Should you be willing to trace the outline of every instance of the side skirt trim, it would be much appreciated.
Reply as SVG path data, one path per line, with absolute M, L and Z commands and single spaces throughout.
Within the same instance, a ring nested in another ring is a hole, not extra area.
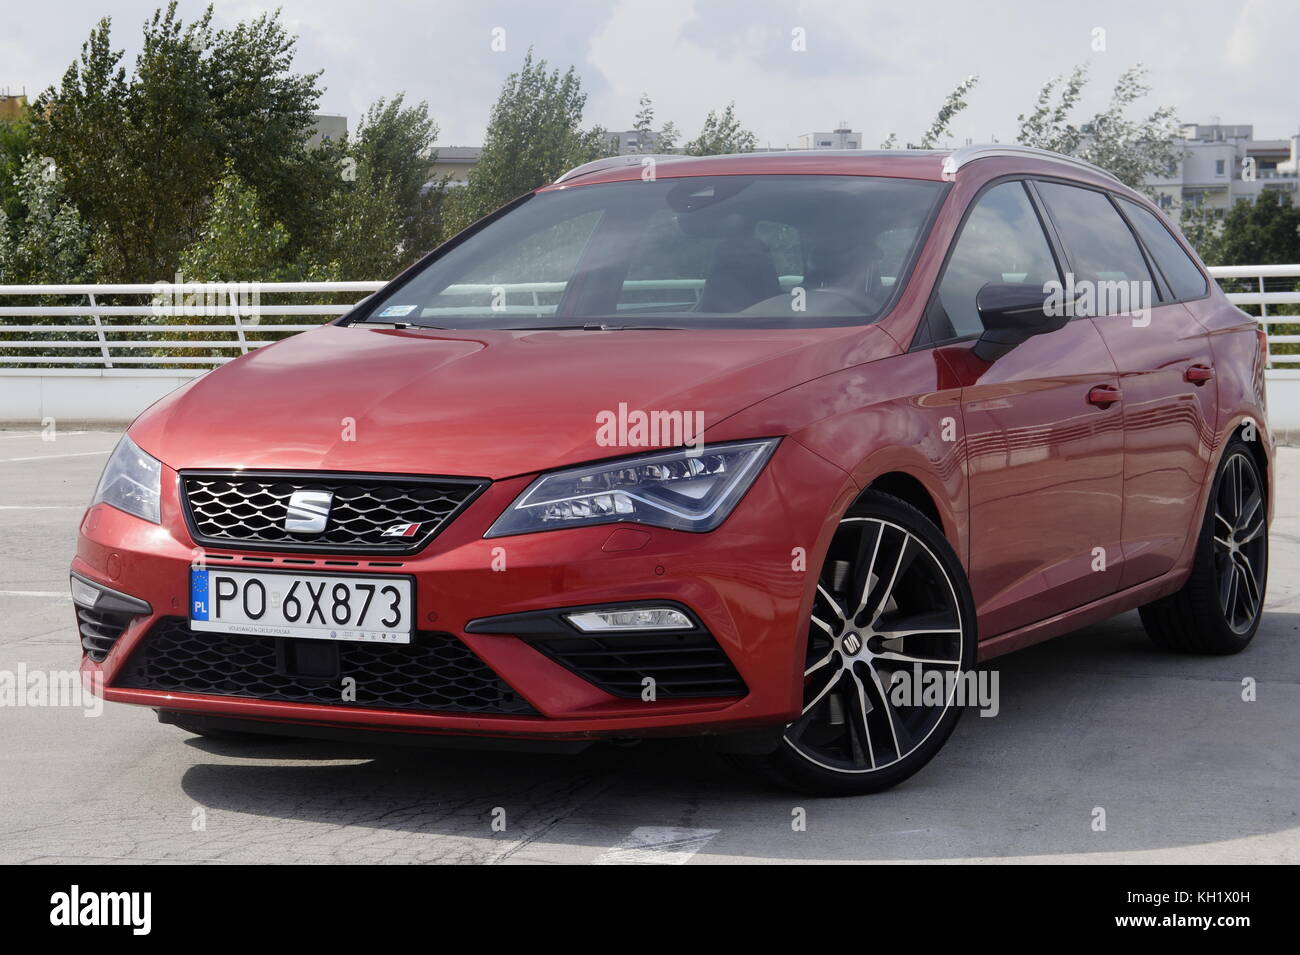
M 1033 624 L 980 641 L 977 646 L 977 662 L 983 662 L 1009 652 L 1029 646 L 1137 608 L 1142 605 L 1173 593 L 1183 585 L 1190 573 L 1190 567 L 1184 567 Z

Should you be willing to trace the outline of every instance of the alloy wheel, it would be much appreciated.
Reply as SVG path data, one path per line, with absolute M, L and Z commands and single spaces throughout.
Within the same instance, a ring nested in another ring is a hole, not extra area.
M 819 579 L 810 627 L 803 713 L 785 729 L 785 743 L 802 757 L 822 767 L 844 773 L 868 773 L 894 766 L 925 743 L 953 704 L 964 655 L 964 623 L 956 589 L 939 559 L 919 537 L 899 524 L 873 517 L 846 517 L 837 529 Z M 918 686 L 938 687 L 938 699 L 917 697 Z M 912 682 L 911 693 L 895 693 L 895 680 Z
M 1266 555 L 1266 516 L 1263 496 L 1257 471 L 1244 452 L 1237 451 L 1226 462 L 1214 504 L 1214 555 L 1220 608 L 1228 624 L 1235 633 L 1244 633 L 1253 625 L 1260 611 Z

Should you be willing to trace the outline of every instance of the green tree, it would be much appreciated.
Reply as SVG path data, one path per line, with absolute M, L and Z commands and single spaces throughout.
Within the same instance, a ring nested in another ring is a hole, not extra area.
M 18 120 L 0 121 L 0 211 L 6 215 L 11 223 L 25 214 L 25 208 L 20 198 L 17 181 L 21 169 L 31 152 L 30 139 L 30 123 L 26 117 Z
M 707 115 L 700 134 L 694 139 L 684 145 L 685 154 L 699 156 L 752 152 L 757 144 L 756 136 L 742 125 L 735 115 L 734 102 L 729 102 L 720 115 L 712 110 Z
M 1170 173 L 1178 158 L 1178 151 L 1174 141 L 1179 129 L 1174 109 L 1160 106 L 1146 116 L 1134 119 L 1127 116 L 1131 107 L 1151 91 L 1144 79 L 1147 71 L 1140 65 L 1126 70 L 1117 81 L 1106 108 L 1077 125 L 1069 120 L 1088 81 L 1086 66 L 1077 66 L 1068 78 L 1056 77 L 1042 86 L 1034 108 L 1030 113 L 1019 115 L 1018 143 L 1078 157 L 1107 170 L 1132 188 L 1149 192 L 1146 179 Z
M 228 159 L 225 172 L 218 182 L 195 241 L 181 253 L 179 272 L 185 282 L 257 282 L 278 281 L 293 277 L 285 262 L 285 252 L 289 242 L 287 230 L 281 223 L 268 218 L 256 190 L 246 184 L 234 170 L 234 162 Z M 176 331 L 163 333 L 164 338 L 176 341 L 237 340 L 232 320 L 222 317 L 199 318 L 189 315 L 167 316 L 162 324 L 231 324 L 231 331 Z M 190 348 L 168 354 L 231 356 L 230 350 L 205 348 Z M 246 325 L 259 329 L 268 328 L 283 320 L 275 316 L 266 325 L 259 314 L 242 319 Z M 219 296 L 221 305 L 248 306 L 249 301 Z M 249 339 L 267 339 L 265 332 L 245 330 Z M 270 304 L 269 300 L 258 291 L 258 304 Z
M 961 82 L 947 97 L 938 112 L 935 119 L 922 137 L 918 149 L 937 149 L 940 140 L 949 134 L 949 128 L 953 117 L 967 107 L 966 96 L 978 81 L 978 75 L 971 75 Z
M 287 229 L 282 223 L 268 218 L 256 190 L 246 184 L 234 170 L 233 162 L 228 162 L 225 173 L 217 184 L 201 227 L 193 242 L 180 256 L 180 271 L 186 281 L 213 282 L 276 281 L 286 278 L 285 252 L 289 241 Z
M 207 91 L 211 99 L 220 156 L 231 161 L 241 179 L 255 188 L 268 215 L 284 223 L 291 232 L 310 221 L 309 204 L 313 197 L 313 179 L 329 171 L 333 156 L 328 148 L 312 153 L 305 149 L 321 94 L 319 83 L 321 71 L 303 74 L 292 71 L 297 39 L 286 32 L 276 12 L 237 23 L 234 27 L 216 32 L 203 58 Z
M 390 277 L 403 267 L 405 256 L 402 239 L 403 208 L 393 180 L 366 163 L 357 165 L 355 179 L 344 180 L 330 198 L 326 218 L 329 226 L 305 253 L 303 271 L 321 280 L 338 281 L 359 281 Z
M 1077 104 L 1087 83 L 1087 66 L 1080 65 L 1075 67 L 1068 78 L 1060 76 L 1049 79 L 1040 89 L 1034 109 L 1030 113 L 1018 115 L 1019 128 L 1017 138 L 1019 144 L 1072 155 L 1079 148 L 1083 135 L 1081 129 L 1069 122 L 1069 116 Z
M 1194 205 L 1184 203 L 1177 212 L 1179 227 L 1185 237 L 1207 264 L 1219 264 L 1210 260 L 1213 254 L 1212 245 L 1216 240 L 1222 226 L 1222 220 L 1215 217 L 1211 210 L 1198 203 Z
M 14 178 L 14 200 L 21 214 L 13 220 L 0 208 L 0 284 L 73 284 L 87 281 L 89 253 L 88 242 L 89 232 L 76 209 L 66 197 L 65 185 L 55 165 L 29 155 Z M 5 305 L 68 305 L 68 298 L 60 296 L 24 297 L 6 299 Z M 80 335 L 70 332 L 18 333 L 16 340 L 52 340 L 66 342 L 82 340 Z M 63 319 L 35 319 L 20 317 L 0 317 L 0 327 L 27 324 L 62 325 Z M 32 349 L 6 347 L 0 343 L 0 354 L 24 358 L 40 354 Z M 97 349 L 60 349 L 57 354 L 68 357 L 97 354 Z M 86 324 L 72 318 L 68 323 L 69 328 Z
M 654 128 L 655 110 L 649 96 L 643 93 L 639 101 L 639 108 L 636 114 L 633 128 L 637 131 L 637 153 L 666 153 L 672 151 L 680 134 L 675 125 L 671 121 L 664 124 L 657 132 Z
M 1262 190 L 1254 202 L 1239 199 L 1220 220 L 1210 219 L 1199 209 L 1184 213 L 1184 224 L 1188 218 L 1202 226 L 1197 231 L 1197 250 L 1208 265 L 1247 265 L 1290 264 L 1300 261 L 1300 208 L 1294 205 L 1290 196 L 1275 190 Z M 1257 279 L 1220 279 L 1220 285 L 1227 291 L 1253 292 L 1261 290 Z M 1265 279 L 1265 291 L 1293 291 L 1300 287 L 1294 278 Z M 1272 324 L 1269 331 L 1277 335 L 1300 335 L 1300 323 Z M 1300 315 L 1300 305 L 1273 305 L 1268 307 L 1269 315 Z M 1272 352 L 1292 354 L 1300 352 L 1300 346 L 1293 344 L 1273 344 Z M 1242 306 L 1246 311 L 1257 316 L 1261 314 L 1259 306 Z
M 581 123 L 587 97 L 572 66 L 566 71 L 548 70 L 546 60 L 534 60 L 531 48 L 519 71 L 508 76 L 491 114 L 480 159 L 471 172 L 466 186 L 450 194 L 447 206 L 448 233 L 457 231 L 513 199 L 553 180 L 570 168 L 610 153 L 606 131 L 598 127 L 583 131 Z
M 122 51 L 112 49 L 110 20 L 101 19 L 58 85 L 40 94 L 32 111 L 32 146 L 38 155 L 52 159 L 66 179 L 68 194 L 93 230 L 93 247 L 100 277 L 120 281 L 153 281 L 172 274 L 200 227 L 213 189 L 228 158 L 243 180 L 256 189 L 273 214 L 294 229 L 304 187 L 312 178 L 300 176 L 304 156 L 303 139 L 319 96 L 317 74 L 299 75 L 289 73 L 294 44 L 273 13 L 222 31 L 213 31 L 210 7 L 191 25 L 178 18 L 174 1 L 144 24 L 142 48 L 130 75 L 122 64 Z
M 30 155 L 22 165 L 15 179 L 15 200 L 22 214 L 12 220 L 4 210 L 0 210 L 0 284 L 72 284 L 86 281 L 89 261 L 89 230 L 75 207 L 67 198 L 65 182 L 54 164 Z
M 1208 265 L 1291 264 L 1300 261 L 1300 208 L 1294 205 L 1290 196 L 1275 190 L 1262 190 L 1254 202 L 1239 199 L 1224 216 L 1219 225 L 1202 240 L 1198 250 Z
M 366 170 L 367 180 L 391 191 L 391 198 L 396 204 L 403 264 L 408 264 L 437 244 L 439 229 L 438 213 L 446 182 L 431 182 L 431 166 L 436 156 L 432 148 L 439 129 L 428 113 L 427 103 L 423 102 L 411 107 L 403 107 L 403 94 L 398 94 L 390 102 L 381 98 L 367 110 L 347 151 L 358 169 Z

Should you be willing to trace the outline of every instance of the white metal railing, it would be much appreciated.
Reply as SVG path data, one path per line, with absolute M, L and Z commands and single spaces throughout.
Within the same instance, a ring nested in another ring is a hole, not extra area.
M 0 305 L 0 319 L 14 317 L 58 320 L 27 324 L 0 323 L 0 349 L 18 353 L 0 355 L 0 374 L 6 365 L 93 366 L 108 368 L 137 365 L 217 365 L 233 359 L 236 355 L 185 355 L 184 350 L 223 350 L 241 354 L 278 339 L 249 336 L 290 333 L 312 329 L 323 321 L 346 313 L 355 305 L 346 303 L 303 304 L 262 302 L 262 298 L 305 294 L 338 296 L 374 292 L 385 282 L 329 282 L 233 283 L 229 282 L 78 285 L 0 285 L 0 301 L 10 297 L 37 297 L 45 299 L 84 299 L 74 304 Z M 170 338 L 162 336 L 199 332 L 223 333 L 234 338 Z M 106 296 L 140 299 L 137 304 L 101 305 Z M 62 351 L 96 349 L 97 355 L 66 355 Z M 151 354 L 115 354 L 119 351 L 149 349 Z M 285 318 L 316 318 L 317 322 L 284 322 Z M 105 319 L 129 319 L 124 323 Z
M 381 289 L 386 282 L 186 283 L 78 285 L 0 285 L 0 302 L 13 297 L 70 300 L 60 304 L 0 305 L 0 352 L 0 374 L 18 365 L 55 368 L 176 367 L 218 365 L 292 333 L 311 329 L 354 308 L 355 302 L 296 303 L 279 301 L 287 296 L 354 297 Z M 1213 267 L 1209 271 L 1217 279 L 1253 280 L 1258 290 L 1228 292 L 1233 304 L 1258 306 L 1268 335 L 1271 364 L 1300 365 L 1300 354 L 1272 353 L 1274 345 L 1300 345 L 1300 334 L 1273 333 L 1271 325 L 1300 323 L 1300 316 L 1269 314 L 1270 305 L 1300 304 L 1300 265 Z M 450 285 L 440 296 L 444 301 L 425 312 L 449 316 L 482 312 L 482 304 L 454 305 L 455 299 L 505 295 L 498 307 L 507 314 L 542 314 L 554 311 L 554 300 L 566 288 L 563 282 Z M 701 279 L 628 281 L 624 289 L 636 292 L 659 291 L 697 301 L 704 283 Z M 780 284 L 789 289 L 802 280 L 800 275 L 783 275 Z M 101 304 L 105 298 L 136 298 L 137 304 Z M 214 333 L 201 338 L 168 337 L 178 333 Z M 10 325 L 2 320 L 17 318 L 45 320 Z M 95 354 L 66 354 L 79 349 Z
M 1269 306 L 1300 304 L 1300 264 L 1290 265 L 1228 266 L 1209 267 L 1208 271 L 1216 279 L 1254 280 L 1258 290 L 1249 292 L 1226 292 L 1227 299 L 1239 306 L 1250 305 L 1259 306 L 1261 314 L 1259 320 L 1267 335 L 1269 367 L 1300 364 L 1300 354 L 1276 353 L 1273 346 L 1300 344 L 1300 335 L 1273 332 L 1271 326 L 1282 324 L 1300 325 L 1300 315 L 1278 315 L 1269 313 Z M 1271 291 L 1267 290 L 1268 280 L 1285 287 Z

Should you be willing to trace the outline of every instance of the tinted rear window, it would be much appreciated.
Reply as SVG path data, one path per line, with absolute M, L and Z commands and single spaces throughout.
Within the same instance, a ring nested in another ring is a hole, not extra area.
M 1151 276 L 1134 235 L 1105 194 L 1094 190 L 1047 182 L 1038 182 L 1037 187 L 1068 251 L 1075 280 L 1097 283 L 1114 282 L 1152 282 Z
M 1172 289 L 1175 299 L 1192 299 L 1204 296 L 1208 290 L 1205 277 L 1193 261 L 1156 215 L 1147 209 L 1129 200 L 1120 199 L 1123 209 Z

